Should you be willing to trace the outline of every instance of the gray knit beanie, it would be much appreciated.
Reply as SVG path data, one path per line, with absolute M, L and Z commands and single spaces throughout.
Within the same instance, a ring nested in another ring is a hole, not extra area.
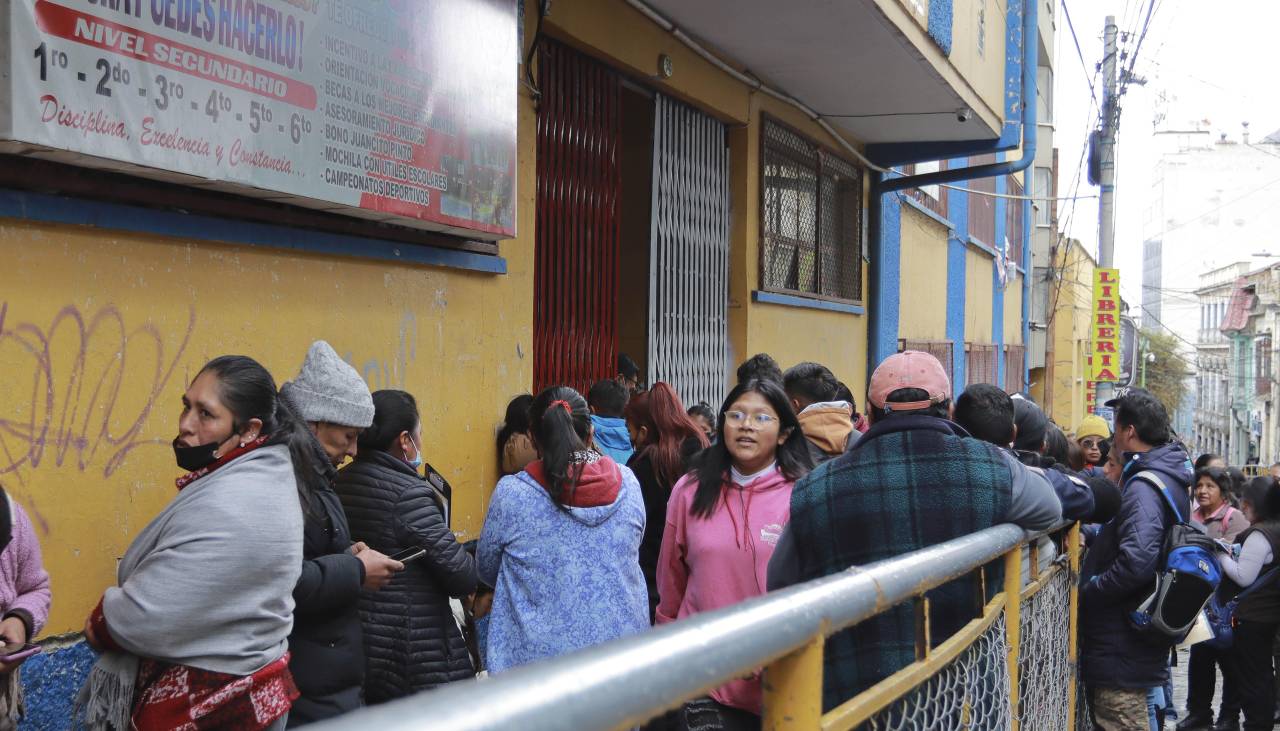
M 340 358 L 334 349 L 325 341 L 319 339 L 311 345 L 297 378 L 281 387 L 280 392 L 302 420 L 309 422 L 325 422 L 349 427 L 366 428 L 372 425 L 375 409 L 367 384 L 355 369 Z

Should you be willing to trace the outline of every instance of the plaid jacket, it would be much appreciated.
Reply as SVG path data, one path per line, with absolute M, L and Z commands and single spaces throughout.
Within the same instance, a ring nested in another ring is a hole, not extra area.
M 1009 465 L 996 447 L 972 438 L 952 422 L 931 417 L 903 415 L 876 423 L 849 453 L 828 462 L 797 483 L 792 493 L 791 524 L 803 582 L 947 541 L 1003 522 L 1011 504 L 1013 479 Z M 824 708 L 830 710 L 915 660 L 914 613 L 910 604 L 902 605 L 828 639 L 825 653 Z M 932 637 L 941 642 L 977 615 L 977 586 L 965 578 L 930 592 Z

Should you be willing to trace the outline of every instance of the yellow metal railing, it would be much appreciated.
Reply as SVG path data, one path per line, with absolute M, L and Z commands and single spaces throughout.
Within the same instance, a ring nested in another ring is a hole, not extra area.
M 1080 553 L 1079 527 L 1067 524 L 1035 537 L 1012 525 L 1001 525 L 904 555 L 815 580 L 580 651 L 526 665 L 480 681 L 455 683 L 401 700 L 360 710 L 317 726 L 317 731 L 416 731 L 439 728 L 455 731 L 588 731 L 633 728 L 732 679 L 751 676 L 764 667 L 764 727 L 773 731 L 865 728 L 878 731 L 918 728 L 1052 730 L 1074 729 L 1076 709 L 1076 587 Z M 853 698 L 823 713 L 823 660 L 827 637 L 905 604 L 915 607 L 916 660 Z M 976 577 L 975 617 L 951 636 L 935 640 L 928 591 L 966 577 Z M 1000 592 L 988 597 L 987 570 L 1001 565 L 1004 571 Z M 1056 537 L 1054 561 L 1041 552 Z
M 1024 724 L 1036 728 L 1074 728 L 1076 705 L 1077 621 L 1078 577 L 1081 544 L 1078 523 L 1059 533 L 1062 554 L 1048 569 L 1040 571 L 1040 546 L 1035 541 L 1013 548 L 1003 555 L 1004 579 L 1002 591 L 986 602 L 981 614 L 936 647 L 930 647 L 931 624 L 928 600 L 923 591 L 915 598 L 917 622 L 917 661 L 826 713 L 822 713 L 823 653 L 827 628 L 802 647 L 769 665 L 764 674 L 765 731 L 809 730 L 843 731 L 869 724 L 870 728 L 910 728 L 934 725 L 914 713 L 935 721 L 940 713 L 952 713 L 959 727 L 979 726 L 973 717 L 981 710 L 994 714 L 1007 714 L 1007 722 L 999 727 L 1017 731 L 1024 726 L 1023 701 L 1029 691 L 1057 697 L 1037 697 L 1034 710 L 1038 718 L 1049 714 L 1059 721 Z M 930 703 L 913 703 L 911 697 L 956 664 L 984 638 L 1003 654 L 1005 677 L 984 697 L 976 697 L 983 689 L 963 682 L 927 693 Z M 1043 601 L 1049 611 L 1066 614 L 1066 626 L 1036 625 L 1037 634 L 1048 637 L 1058 651 L 1045 657 L 1024 657 L 1024 606 L 1030 606 L 1039 614 L 1037 603 Z M 1022 682 L 1033 663 L 1049 663 L 1037 677 L 1050 676 L 1052 681 L 1043 688 L 1024 688 Z M 1003 637 L 990 638 L 995 627 Z M 945 698 L 950 691 L 965 697 Z M 1028 570 L 1024 586 L 1024 559 Z M 1004 697 L 991 697 L 1003 691 Z

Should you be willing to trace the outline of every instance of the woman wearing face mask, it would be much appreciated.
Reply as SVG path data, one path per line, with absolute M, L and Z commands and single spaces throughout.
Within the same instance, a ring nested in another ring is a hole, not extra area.
M 449 599 L 469 596 L 477 586 L 476 564 L 448 528 L 446 495 L 417 472 L 422 465 L 422 427 L 414 396 L 400 390 L 381 390 L 372 394 L 375 411 L 373 424 L 360 435 L 356 459 L 339 472 L 335 485 L 354 535 L 362 536 L 370 548 L 402 560 L 406 568 L 377 593 L 364 593 L 360 606 L 366 655 L 365 700 L 373 705 L 475 675 L 465 640 L 454 619 Z
M 187 473 L 176 480 L 177 495 L 137 536 L 118 565 L 118 586 L 109 588 L 83 627 L 89 645 L 102 652 L 77 700 L 77 716 L 89 729 L 282 729 L 297 691 L 288 667 L 287 638 L 293 622 L 293 590 L 301 572 L 303 523 L 299 495 L 318 474 L 311 434 L 279 397 L 272 377 L 259 363 L 245 356 L 222 356 L 206 364 L 186 390 L 173 446 L 178 464 Z
M 812 468 L 808 448 L 789 400 L 782 388 L 771 381 L 753 379 L 734 388 L 721 407 L 716 440 L 698 456 L 696 469 L 676 483 L 668 503 L 665 530 L 657 569 L 660 600 L 655 617 L 659 624 L 733 604 L 765 593 L 767 565 L 783 529 L 788 522 L 792 485 Z M 761 697 L 760 677 L 733 681 L 686 705 L 679 723 L 682 728 L 713 729 L 756 729 L 760 727 Z
M 1238 535 L 1249 527 L 1249 522 L 1241 511 L 1231 506 L 1229 501 L 1231 478 L 1224 469 L 1217 467 L 1202 467 L 1196 471 L 1192 494 L 1195 507 L 1192 512 L 1192 521 L 1203 525 L 1208 537 L 1234 543 Z M 1178 726 L 1185 729 L 1213 726 L 1212 702 L 1216 683 L 1216 665 L 1222 665 L 1225 672 L 1226 653 L 1206 643 L 1191 645 L 1187 674 L 1188 689 L 1186 710 L 1188 715 Z M 1219 725 L 1235 726 L 1238 722 L 1240 702 L 1233 678 L 1225 673 L 1221 708 L 1219 714 Z

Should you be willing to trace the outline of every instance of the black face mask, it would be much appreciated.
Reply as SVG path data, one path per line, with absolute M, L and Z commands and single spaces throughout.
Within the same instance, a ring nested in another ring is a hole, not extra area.
M 215 454 L 222 442 L 213 442 L 192 447 L 181 446 L 177 437 L 172 443 L 177 465 L 188 472 L 196 471 L 213 463 L 218 458 Z

